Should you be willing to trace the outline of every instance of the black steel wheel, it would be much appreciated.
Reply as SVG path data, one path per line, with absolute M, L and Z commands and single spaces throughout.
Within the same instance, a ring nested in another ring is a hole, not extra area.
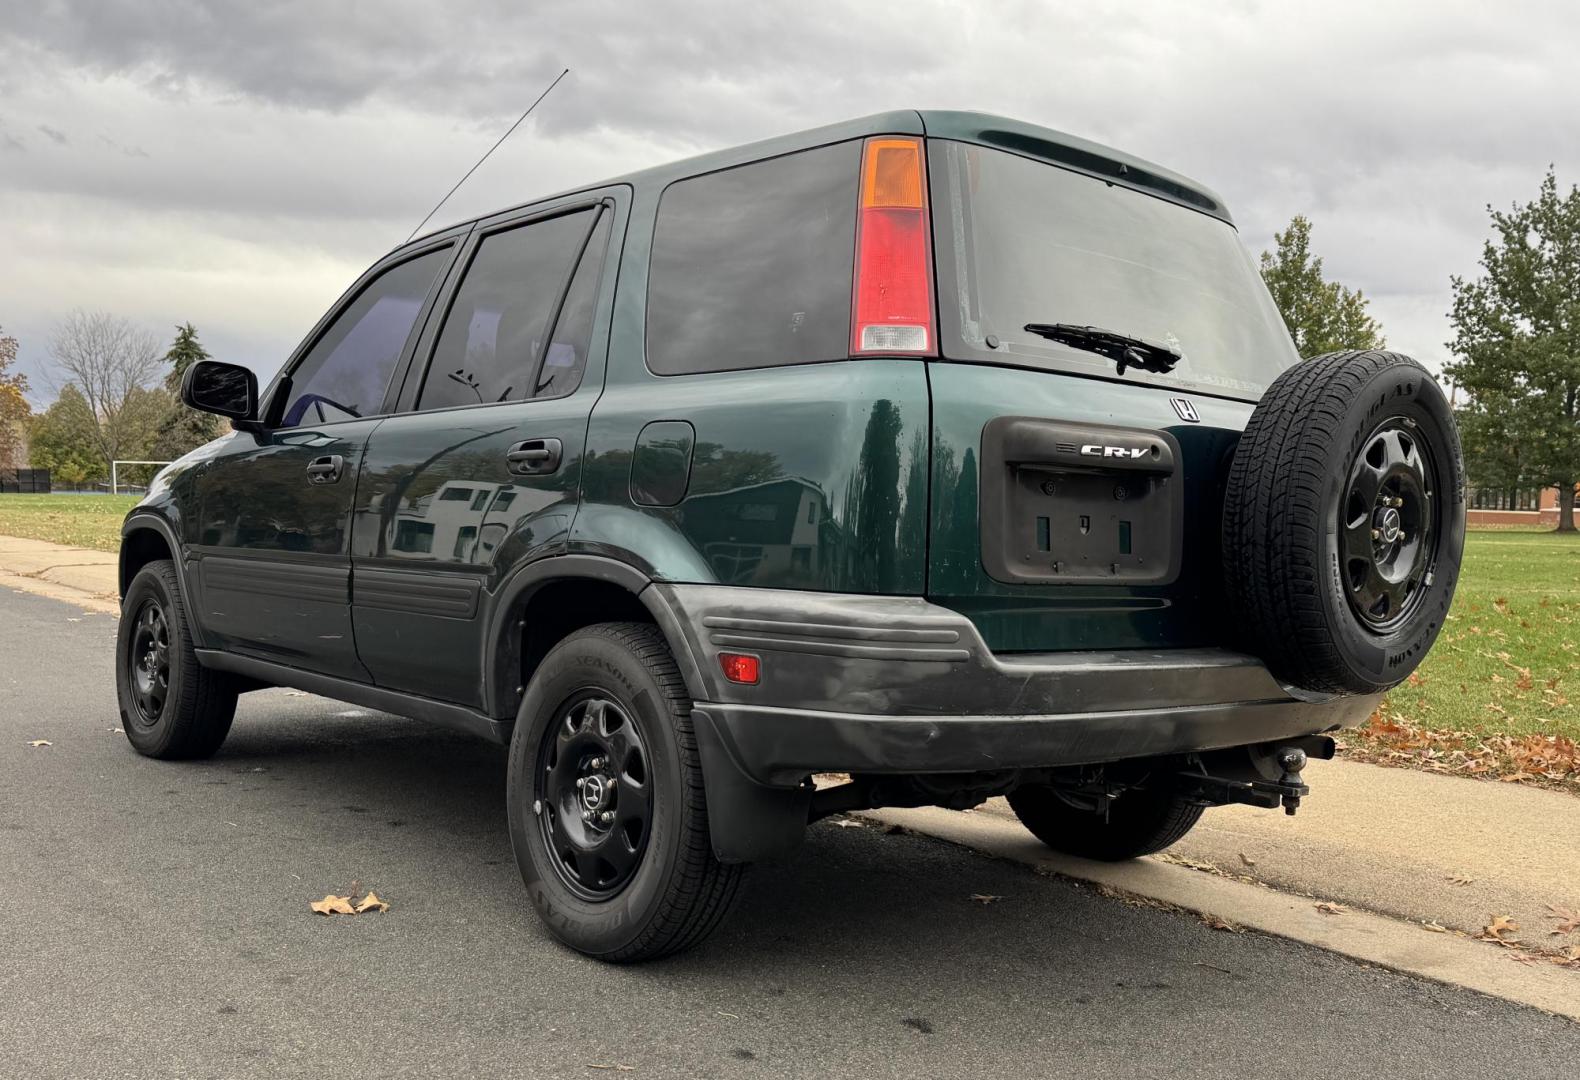
M 653 625 L 636 623 L 604 623 L 576 631 L 553 648 L 534 672 L 519 710 L 511 742 L 506 801 L 512 846 L 527 891 L 549 931 L 562 942 L 588 955 L 614 962 L 633 962 L 668 955 L 698 944 L 719 925 L 735 900 L 744 867 L 719 863 L 713 851 L 690 697 L 662 635 Z
M 1261 657 L 1274 675 L 1291 686 L 1318 693 L 1379 693 L 1406 679 L 1425 657 L 1443 626 L 1457 584 L 1464 540 L 1465 482 L 1461 447 L 1449 402 L 1431 375 L 1414 360 L 1394 353 L 1367 351 L 1328 354 L 1299 363 L 1279 376 L 1257 406 L 1236 449 L 1226 485 L 1222 541 L 1224 582 L 1231 622 L 1242 648 Z
M 117 646 L 116 681 L 122 727 L 132 747 L 145 756 L 168 759 L 208 757 L 217 751 L 227 737 L 234 716 L 238 690 L 231 676 L 203 668 L 198 662 L 175 566 L 165 559 L 146 564 L 132 580 L 123 599 Z
M 559 875 L 569 889 L 587 900 L 605 900 L 626 885 L 645 851 L 653 814 L 653 786 L 649 780 L 647 755 L 640 732 L 623 707 L 593 687 L 578 692 L 558 710 L 564 716 L 546 731 L 537 754 L 541 796 L 534 812 Z
M 1417 435 L 1417 424 L 1408 417 L 1393 416 L 1384 421 L 1365 440 L 1346 485 L 1339 552 L 1349 603 L 1362 622 L 1378 633 L 1387 633 L 1407 620 L 1424 595 L 1424 579 L 1436 562 L 1436 544 L 1439 534 L 1436 466 L 1429 445 Z
M 170 656 L 170 631 L 167 617 L 160 601 L 151 596 L 144 600 L 135 617 L 130 645 L 130 654 L 125 661 L 130 694 L 136 705 L 136 719 L 147 726 L 157 724 L 163 713 L 169 694 Z

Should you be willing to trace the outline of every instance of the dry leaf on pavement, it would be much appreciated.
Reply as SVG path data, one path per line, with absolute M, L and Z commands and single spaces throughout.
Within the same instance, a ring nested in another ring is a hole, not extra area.
M 380 913 L 389 911 L 389 904 L 381 900 L 370 890 L 364 899 L 354 905 L 355 914 L 361 914 L 374 909 Z
M 1447 928 L 1440 924 L 1434 921 L 1426 921 L 1421 924 L 1424 929 L 1434 933 L 1447 933 Z
M 1449 883 L 1458 886 L 1465 886 L 1473 883 L 1475 879 L 1471 877 L 1458 874 L 1446 876 L 1445 880 Z
M 1256 860 L 1253 860 L 1243 853 L 1238 853 L 1239 858 L 1246 867 L 1255 867 L 1257 864 Z
M 1233 933 L 1239 933 L 1243 930 L 1236 925 L 1216 915 L 1204 913 L 1200 915 L 1202 922 L 1211 929 Z
M 1508 915 L 1493 915 L 1490 922 L 1475 936 L 1481 939 L 1495 942 L 1505 945 L 1513 944 L 1517 939 L 1511 936 L 1519 930 L 1518 924 Z
M 333 914 L 355 914 L 356 910 L 352 905 L 349 897 L 329 894 L 319 901 L 310 902 L 310 907 L 314 912 L 327 916 Z
M 1349 909 L 1345 906 L 1341 904 L 1330 902 L 1320 902 L 1315 905 L 1316 910 L 1321 913 L 1327 915 L 1339 915 L 1348 913 Z
M 634 1066 L 626 1064 L 599 1064 L 589 1063 L 586 1067 L 591 1069 L 602 1070 L 609 1070 L 625 1072 L 634 1071 Z
M 1560 925 L 1555 929 L 1551 931 L 1551 935 L 1560 936 L 1570 934 L 1580 929 L 1580 915 L 1559 906 L 1549 904 L 1548 907 L 1552 918 L 1559 921 Z
M 968 896 L 968 900 L 982 904 L 987 905 L 1004 898 L 1002 896 L 976 893 Z
M 52 743 L 46 740 L 39 739 L 29 741 L 28 745 L 35 748 L 45 747 L 49 747 L 53 745 Z

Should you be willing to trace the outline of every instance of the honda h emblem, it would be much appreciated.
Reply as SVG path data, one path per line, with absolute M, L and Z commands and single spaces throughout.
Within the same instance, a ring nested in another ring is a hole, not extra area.
M 1194 406 L 1187 398 L 1172 398 L 1171 403 L 1176 412 L 1182 420 L 1193 423 L 1199 422 L 1200 418 Z

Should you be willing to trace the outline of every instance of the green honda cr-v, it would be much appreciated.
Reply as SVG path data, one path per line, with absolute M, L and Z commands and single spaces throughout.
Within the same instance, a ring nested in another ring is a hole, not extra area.
M 973 114 L 905 110 L 659 167 L 464 223 L 400 246 L 354 282 L 261 394 L 249 369 L 211 361 L 192 366 L 182 393 L 189 405 L 232 418 L 236 431 L 168 466 L 124 524 L 118 682 L 124 729 L 136 750 L 159 758 L 211 755 L 226 738 L 239 692 L 278 684 L 467 729 L 509 746 L 508 823 L 523 879 L 552 932 L 578 950 L 615 961 L 653 957 L 698 943 L 726 914 L 746 863 L 790 854 L 812 819 L 878 804 L 967 807 L 1004 794 L 1030 830 L 1056 850 L 1112 860 L 1162 849 L 1214 804 L 1298 805 L 1306 757 L 1333 752 L 1325 733 L 1362 721 L 1430 648 L 1454 594 L 1464 532 L 1460 446 L 1443 393 L 1415 361 L 1376 351 L 1299 360 L 1220 200 L 1198 184 L 1122 153 L 1032 125 Z

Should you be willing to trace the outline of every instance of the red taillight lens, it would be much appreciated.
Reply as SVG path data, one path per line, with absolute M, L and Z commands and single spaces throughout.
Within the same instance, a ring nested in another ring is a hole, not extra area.
M 719 658 L 724 675 L 731 682 L 746 684 L 758 684 L 760 676 L 760 663 L 758 657 L 746 654 L 720 653 Z
M 853 296 L 852 355 L 886 354 L 933 355 L 936 351 L 931 285 L 930 242 L 922 139 L 906 137 L 869 138 L 864 146 Z

